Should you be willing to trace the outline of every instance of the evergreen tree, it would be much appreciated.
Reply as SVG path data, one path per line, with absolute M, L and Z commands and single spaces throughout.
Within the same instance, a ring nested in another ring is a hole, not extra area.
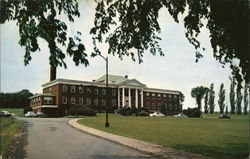
M 242 105 L 242 99 L 243 97 L 241 93 L 241 89 L 239 86 L 237 89 L 237 97 L 236 101 L 237 109 L 236 108 L 237 114 L 242 114 L 242 108 L 241 103 Z
M 236 83 L 235 82 L 235 78 L 233 77 L 232 79 L 230 76 L 231 83 L 230 88 L 230 92 L 229 96 L 230 102 L 231 111 L 230 112 L 231 114 L 235 114 L 235 103 L 236 105 L 235 96 L 235 87 Z
M 208 107 L 208 100 L 209 94 L 209 90 L 207 90 L 205 94 L 204 101 L 204 110 L 205 114 L 207 114 L 209 110 Z
M 214 86 L 214 85 L 213 82 L 210 86 L 209 97 L 209 101 L 208 102 L 209 106 L 209 110 L 212 115 L 214 112 L 215 103 L 214 105 L 215 91 L 213 90 Z
M 223 82 L 220 86 L 219 95 L 218 93 L 219 98 L 218 103 L 220 109 L 220 113 L 223 114 L 224 113 L 225 103 L 225 92 L 224 85 Z
M 247 115 L 248 111 L 248 90 L 247 85 L 245 82 L 244 93 L 244 115 Z

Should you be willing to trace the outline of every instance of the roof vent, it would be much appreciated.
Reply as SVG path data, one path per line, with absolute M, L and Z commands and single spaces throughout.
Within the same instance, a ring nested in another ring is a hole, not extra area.
M 124 75 L 126 76 L 124 77 L 128 79 L 128 75 Z

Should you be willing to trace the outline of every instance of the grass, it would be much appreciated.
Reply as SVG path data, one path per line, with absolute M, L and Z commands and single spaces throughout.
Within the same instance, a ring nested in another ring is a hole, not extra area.
M 14 146 L 15 146 L 15 137 L 19 136 L 18 131 L 22 128 L 23 124 L 23 123 L 10 119 L 4 118 L 0 118 L 1 122 L 0 123 L 1 123 L 0 140 L 1 138 L 0 142 L 1 146 L 0 147 L 0 151 L 3 158 L 4 159 L 8 158 L 10 156 Z
M 218 119 L 218 115 L 203 115 L 203 118 L 193 118 L 183 119 L 172 117 L 163 117 L 159 118 L 155 117 L 127 117 L 111 114 L 109 116 L 110 128 L 104 128 L 105 116 L 104 114 L 100 114 L 96 117 L 86 118 L 79 121 L 78 123 L 91 127 L 108 132 L 119 135 L 137 139 L 160 145 L 177 149 L 188 152 L 200 154 L 217 158 L 227 158 L 231 159 L 236 158 L 245 158 L 248 156 L 249 148 L 249 127 L 248 116 L 231 116 L 233 119 Z
M 16 115 L 16 117 L 24 117 L 23 110 L 23 108 L 2 108 L 1 111 L 7 111 Z

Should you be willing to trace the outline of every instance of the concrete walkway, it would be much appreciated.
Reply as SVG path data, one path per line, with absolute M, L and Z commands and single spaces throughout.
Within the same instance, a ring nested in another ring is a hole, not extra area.
M 92 128 L 82 125 L 77 122 L 80 119 L 73 119 L 68 122 L 68 124 L 77 129 L 89 134 L 106 139 L 110 141 L 112 141 L 138 150 L 156 157 L 171 159 L 213 159 L 209 157 L 205 157 L 201 155 L 188 153 L 170 148 L 163 147 L 155 144 L 153 144 L 135 139 L 130 138 L 117 135 L 109 133 Z

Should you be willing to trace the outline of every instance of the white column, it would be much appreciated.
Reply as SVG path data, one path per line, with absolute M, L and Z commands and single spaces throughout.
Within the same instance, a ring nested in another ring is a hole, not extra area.
M 125 88 L 122 88 L 122 107 L 126 106 L 125 105 Z
M 118 88 L 118 93 L 117 91 L 118 97 L 118 110 L 120 107 L 120 88 Z
M 128 91 L 129 101 L 129 107 L 131 107 L 131 89 L 129 87 L 128 89 L 129 93 Z
M 143 90 L 141 90 L 141 107 L 143 107 Z
M 138 89 L 135 89 L 135 107 L 138 108 Z

